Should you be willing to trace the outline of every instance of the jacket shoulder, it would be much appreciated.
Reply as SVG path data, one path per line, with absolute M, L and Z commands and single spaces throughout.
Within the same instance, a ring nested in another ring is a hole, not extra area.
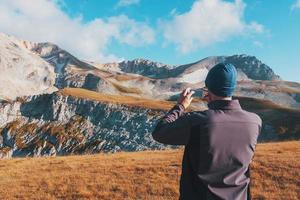
M 254 122 L 255 122 L 261 126 L 262 125 L 262 121 L 261 117 L 257 114 L 253 112 L 248 112 L 250 111 L 243 110 L 243 112 L 250 118 L 248 119 Z
M 208 110 L 203 110 L 205 111 L 194 111 L 185 113 L 185 114 L 187 117 L 189 121 L 192 125 L 196 125 L 207 122 L 209 117 L 209 113 Z

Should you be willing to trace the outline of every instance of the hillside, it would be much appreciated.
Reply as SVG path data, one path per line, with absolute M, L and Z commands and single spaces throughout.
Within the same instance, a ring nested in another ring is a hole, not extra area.
M 167 151 L 151 151 L 131 153 L 101 154 L 93 155 L 40 158 L 26 158 L 6 159 L 1 161 L 0 169 L 0 196 L 4 199 L 46 199 L 96 199 L 109 200 L 114 199 L 173 200 L 178 199 L 178 182 L 180 177 L 182 150 L 169 150 Z M 300 189 L 299 185 L 300 175 L 300 142 L 281 142 L 279 143 L 272 143 L 258 144 L 257 149 L 252 166 L 252 194 L 255 200 L 298 200 L 300 197 Z
M 239 100 L 242 108 L 252 112 L 256 113 L 262 118 L 263 122 L 262 134 L 258 137 L 259 142 L 266 141 L 273 141 L 296 140 L 300 140 L 300 110 L 293 109 L 276 104 L 269 100 L 264 100 L 255 98 L 247 97 L 233 97 Z
M 4 102 L 0 104 L 2 112 L 0 116 L 0 157 L 40 156 L 45 155 L 62 155 L 107 152 L 152 150 L 171 148 L 173 147 L 160 144 L 153 140 L 151 134 L 158 120 L 168 109 L 174 105 L 175 101 L 156 100 L 130 96 L 106 94 L 96 92 L 80 88 L 64 88 L 58 92 L 50 94 L 46 94 L 21 98 L 11 102 Z M 263 121 L 262 133 L 260 134 L 259 141 L 276 141 L 300 139 L 300 129 L 299 125 L 300 117 L 300 111 L 282 106 L 271 101 L 247 97 L 235 97 L 240 100 L 242 107 L 250 111 L 258 113 L 262 117 Z M 205 104 L 202 100 L 196 97 L 188 111 L 197 111 L 206 109 Z
M 146 108 L 163 110 L 167 110 L 171 108 L 175 105 L 175 102 L 160 100 L 145 99 L 136 97 L 128 96 L 113 95 L 100 93 L 80 88 L 65 88 L 61 90 L 57 93 L 66 96 L 70 96 L 79 98 L 92 100 L 109 103 L 126 105 L 134 107 L 141 107 Z

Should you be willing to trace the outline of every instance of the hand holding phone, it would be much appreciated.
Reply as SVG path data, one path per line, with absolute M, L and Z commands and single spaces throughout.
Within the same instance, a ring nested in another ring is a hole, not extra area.
M 185 109 L 190 105 L 193 99 L 192 95 L 195 93 L 195 92 L 190 89 L 192 88 L 186 88 L 186 89 L 182 91 L 178 100 L 177 103 L 182 105 Z

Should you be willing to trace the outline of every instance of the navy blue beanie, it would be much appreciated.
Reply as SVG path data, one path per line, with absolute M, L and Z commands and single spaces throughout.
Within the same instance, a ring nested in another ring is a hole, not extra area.
M 228 97 L 232 96 L 236 87 L 237 83 L 237 73 L 236 69 L 232 64 L 228 63 L 220 63 L 216 65 L 209 71 L 205 81 L 205 84 L 209 91 L 210 91 L 214 94 L 221 97 Z

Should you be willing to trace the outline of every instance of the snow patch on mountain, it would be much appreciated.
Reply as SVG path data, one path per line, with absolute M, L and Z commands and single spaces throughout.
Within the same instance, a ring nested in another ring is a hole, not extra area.
M 187 82 L 193 84 L 204 81 L 206 77 L 209 70 L 205 68 L 200 68 L 200 69 L 193 71 L 190 73 L 184 74 L 176 80 L 178 80 L 180 82 Z
M 33 95 L 45 93 L 51 93 L 57 89 L 54 87 L 55 79 L 56 75 L 52 66 L 40 57 L 31 52 L 26 46 L 26 44 L 31 44 L 15 39 L 14 37 L 8 36 L 4 34 L 0 34 L 0 82 L 1 87 L 0 90 L 0 99 L 14 99 L 19 96 Z

